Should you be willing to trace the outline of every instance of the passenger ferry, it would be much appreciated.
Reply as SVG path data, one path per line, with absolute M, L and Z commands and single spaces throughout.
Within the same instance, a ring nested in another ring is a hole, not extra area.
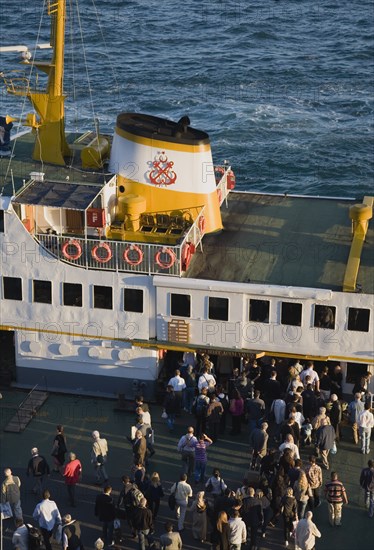
M 165 351 L 204 352 L 216 357 L 216 370 L 224 369 L 233 357 L 259 358 L 265 356 L 332 362 L 343 367 L 344 391 L 350 391 L 357 375 L 373 369 L 374 318 L 373 228 L 370 224 L 374 198 L 367 196 L 356 199 L 269 194 L 235 190 L 235 175 L 229 163 L 214 164 L 208 134 L 193 127 L 186 115 L 176 122 L 144 114 L 119 112 L 112 136 L 101 134 L 97 125 L 91 131 L 65 132 L 64 55 L 66 0 L 48 1 L 48 14 L 51 19 L 51 43 L 36 46 L 34 58 L 25 46 L 0 48 L 1 53 L 21 50 L 25 72 L 2 73 L 7 92 L 29 100 L 33 111 L 17 122 L 7 113 L 0 117 L 0 237 L 1 257 L 0 322 L 2 349 L 14 349 L 15 372 L 12 383 L 29 388 L 45 376 L 50 390 L 113 396 L 141 391 L 148 399 L 154 397 Z M 3 351 L 3 377 L 8 364 Z

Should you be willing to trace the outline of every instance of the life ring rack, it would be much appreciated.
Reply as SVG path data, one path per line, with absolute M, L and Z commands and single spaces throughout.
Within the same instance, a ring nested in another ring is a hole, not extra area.
M 79 241 L 75 239 L 73 239 L 66 241 L 63 245 L 61 251 L 64 257 L 68 260 L 76 260 L 80 258 L 82 254 L 82 247 Z M 75 252 L 73 253 L 69 252 L 69 247 L 75 247 Z
M 140 247 L 135 244 L 130 244 L 132 245 L 127 246 L 123 253 L 123 260 L 128 264 L 132 266 L 137 266 L 142 263 L 144 255 L 144 253 L 141 249 Z M 130 252 L 137 255 L 136 259 L 132 258 L 130 258 Z
M 176 256 L 174 252 L 169 248 L 165 247 L 159 249 L 154 258 L 157 265 L 163 269 L 167 269 L 171 268 L 174 264 L 176 260 Z M 168 256 L 168 260 L 164 261 L 163 259 L 162 261 L 161 255 L 165 255 Z
M 103 264 L 108 263 L 111 259 L 113 255 L 112 249 L 110 247 L 107 243 L 103 242 L 102 242 L 92 248 L 91 254 L 94 260 L 98 262 Z M 101 249 L 105 251 L 106 251 L 106 256 L 102 257 L 98 256 L 98 251 Z

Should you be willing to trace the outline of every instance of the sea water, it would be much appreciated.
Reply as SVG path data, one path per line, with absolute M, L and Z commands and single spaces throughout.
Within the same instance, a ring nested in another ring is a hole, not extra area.
M 374 0 L 183 0 L 79 0 L 79 11 L 74 0 L 68 0 L 66 39 L 65 90 L 67 94 L 67 126 L 71 129 L 91 128 L 93 118 L 98 119 L 101 132 L 113 132 L 117 114 L 122 111 L 143 112 L 176 120 L 187 113 L 192 125 L 209 133 L 216 164 L 228 159 L 234 169 L 240 189 L 271 192 L 360 197 L 373 191 L 373 65 L 374 55 L 373 32 Z M 24 44 L 32 46 L 37 38 L 41 43 L 49 40 L 49 17 L 45 14 L 40 21 L 42 1 L 0 0 L 1 45 Z M 21 98 L 8 97 L 3 86 L 0 95 L 0 114 L 22 115 L 31 109 Z M 2 71 L 17 67 L 18 53 L 0 55 Z M 48 57 L 48 51 L 37 53 L 39 59 Z

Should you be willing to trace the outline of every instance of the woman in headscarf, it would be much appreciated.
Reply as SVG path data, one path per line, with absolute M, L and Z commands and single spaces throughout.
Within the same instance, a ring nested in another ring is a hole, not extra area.
M 203 542 L 207 539 L 207 503 L 203 496 L 205 495 L 204 491 L 198 492 L 194 501 L 191 506 L 192 516 L 192 533 L 194 539 Z
M 301 519 L 298 523 L 295 534 L 295 550 L 314 550 L 315 546 L 315 537 L 321 537 L 321 533 L 316 526 L 312 521 L 313 514 L 310 510 L 306 514 L 304 519 Z

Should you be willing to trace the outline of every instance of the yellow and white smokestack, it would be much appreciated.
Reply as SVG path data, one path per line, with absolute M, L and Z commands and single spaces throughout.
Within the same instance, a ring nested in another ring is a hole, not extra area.
M 170 211 L 181 209 L 194 209 L 205 206 L 206 233 L 222 230 L 222 224 L 209 138 L 207 133 L 190 127 L 188 117 L 184 117 L 177 123 L 150 115 L 131 113 L 121 113 L 118 117 L 111 152 L 109 170 L 117 174 L 119 193 L 137 195 L 146 199 L 146 212 Z

